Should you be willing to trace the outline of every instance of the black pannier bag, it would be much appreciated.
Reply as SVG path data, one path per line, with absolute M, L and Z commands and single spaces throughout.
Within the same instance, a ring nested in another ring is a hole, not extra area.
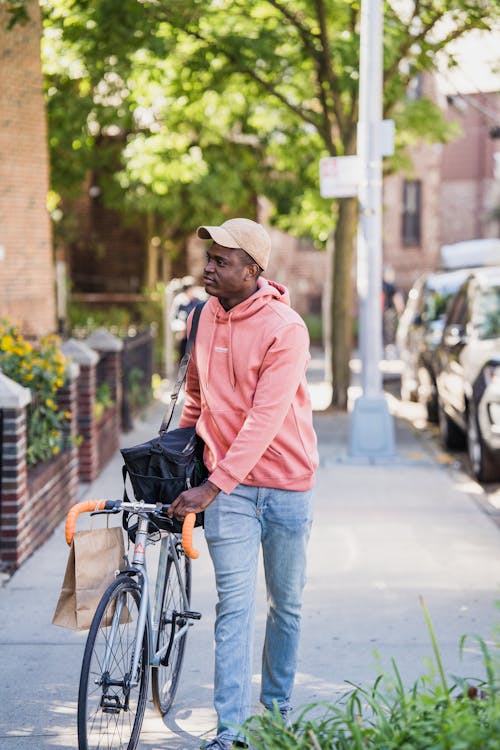
M 199 304 L 195 309 L 185 355 L 181 361 L 170 404 L 159 431 L 159 436 L 141 444 L 120 450 L 124 461 L 123 471 L 124 483 L 129 478 L 136 500 L 154 503 L 171 504 L 182 491 L 202 484 L 208 474 L 203 462 L 203 442 L 197 435 L 194 427 L 179 428 L 168 431 L 180 389 L 184 381 L 203 305 Z M 162 528 L 178 532 L 182 530 L 182 522 L 164 515 L 160 519 L 155 515 L 154 524 Z M 203 525 L 203 513 L 198 513 L 195 526 Z M 134 529 L 127 527 L 128 514 L 124 512 L 124 525 L 132 535 Z M 124 499 L 129 499 L 124 489 Z

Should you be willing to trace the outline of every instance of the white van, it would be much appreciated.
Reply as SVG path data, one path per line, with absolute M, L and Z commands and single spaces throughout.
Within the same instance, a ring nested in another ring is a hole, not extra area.
M 440 249 L 441 270 L 449 270 L 487 266 L 493 266 L 500 265 L 500 238 L 486 238 L 465 241 L 444 245 Z

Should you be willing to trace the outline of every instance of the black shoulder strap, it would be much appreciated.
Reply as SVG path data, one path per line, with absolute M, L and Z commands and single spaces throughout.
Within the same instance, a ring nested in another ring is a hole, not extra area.
M 195 340 L 199 321 L 202 309 L 205 303 L 204 302 L 197 305 L 193 311 L 193 316 L 191 324 L 191 328 L 186 347 L 185 353 L 179 365 L 179 369 L 172 393 L 170 402 L 160 427 L 159 433 L 161 434 L 167 431 L 172 418 L 179 393 L 186 376 L 187 369 L 189 364 L 191 353 Z

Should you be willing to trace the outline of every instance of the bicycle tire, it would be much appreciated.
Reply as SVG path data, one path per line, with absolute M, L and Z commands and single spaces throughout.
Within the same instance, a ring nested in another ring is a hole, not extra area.
M 149 624 L 147 621 L 141 646 L 142 652 L 139 662 L 138 685 L 131 689 L 128 685 L 131 662 L 135 647 L 136 629 L 141 592 L 138 584 L 127 575 L 120 575 L 106 590 L 98 606 L 89 631 L 84 653 L 80 679 L 78 701 L 78 750 L 134 750 L 138 741 L 147 700 L 149 675 Z M 112 618 L 117 604 L 121 599 L 125 606 L 114 641 L 110 644 Z M 110 669 L 103 675 L 102 668 L 105 650 L 110 647 L 111 651 Z M 111 679 L 121 685 L 111 685 L 107 681 Z
M 182 612 L 186 608 L 181 588 L 185 587 L 188 607 L 190 603 L 191 593 L 191 560 L 181 552 L 178 558 L 183 580 L 179 578 L 178 572 L 171 555 L 168 556 L 162 599 L 162 606 L 156 646 L 157 651 L 169 642 L 171 633 L 173 611 Z M 174 641 L 167 666 L 161 665 L 152 669 L 152 688 L 153 702 L 156 709 L 162 716 L 166 715 L 171 708 L 177 688 L 183 660 L 187 635 L 187 630 L 180 638 Z M 177 620 L 176 627 L 179 629 L 184 626 L 185 621 Z

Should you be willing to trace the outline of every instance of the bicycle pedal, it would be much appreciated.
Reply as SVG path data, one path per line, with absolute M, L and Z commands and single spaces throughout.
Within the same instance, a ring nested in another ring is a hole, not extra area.
M 125 708 L 120 702 L 117 696 L 109 696 L 103 695 L 100 703 L 103 713 L 114 714 L 119 714 L 121 710 Z
M 184 611 L 181 616 L 187 619 L 200 620 L 202 616 L 200 612 L 192 611 Z

